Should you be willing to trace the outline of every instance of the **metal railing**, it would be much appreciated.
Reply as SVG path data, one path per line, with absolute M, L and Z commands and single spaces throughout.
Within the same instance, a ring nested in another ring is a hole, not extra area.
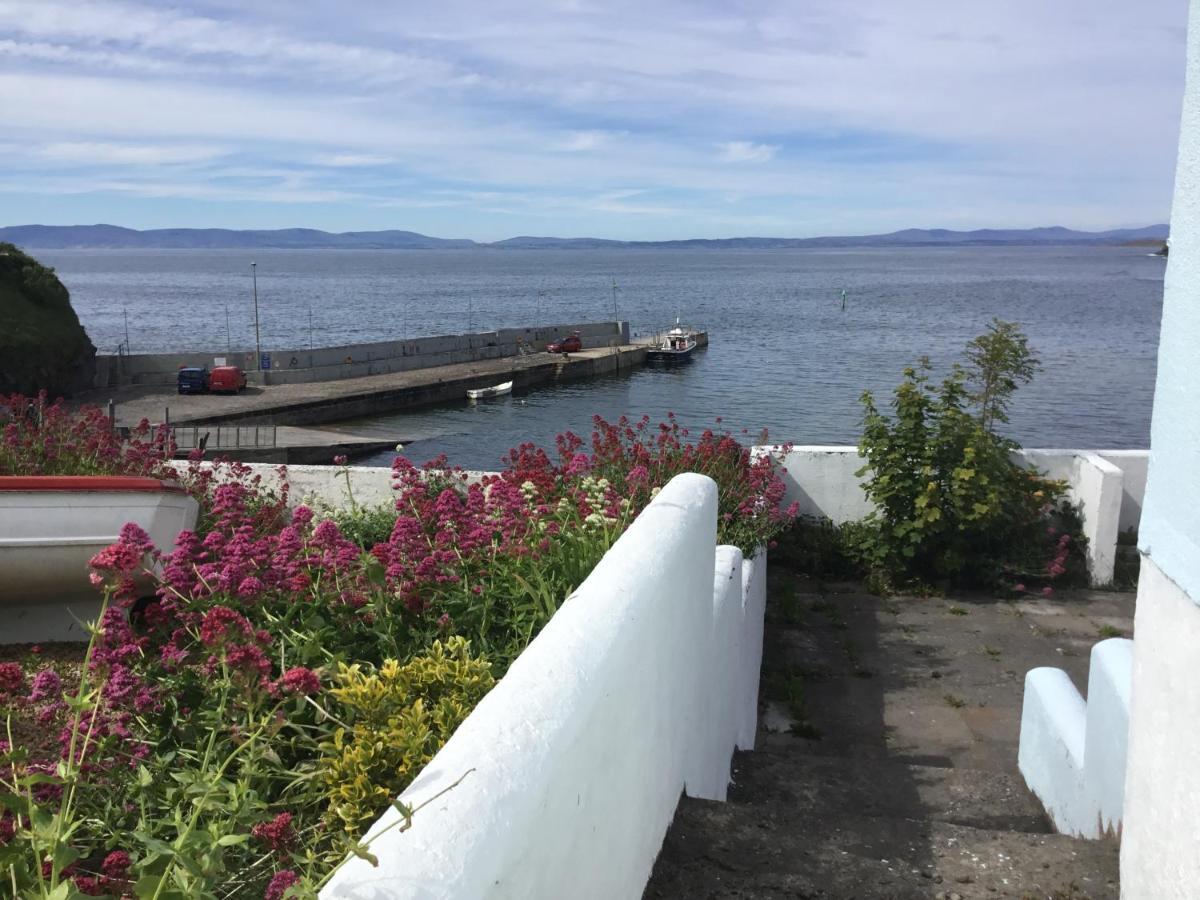
M 195 425 L 178 425 L 170 426 L 177 449 L 185 451 L 200 448 L 210 451 L 267 448 L 275 448 L 277 444 L 277 426 L 273 424 L 261 425 L 244 425 L 199 424 Z

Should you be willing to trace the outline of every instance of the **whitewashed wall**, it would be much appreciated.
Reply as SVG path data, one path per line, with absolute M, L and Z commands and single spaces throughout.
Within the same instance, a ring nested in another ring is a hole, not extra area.
M 1086 703 L 1063 670 L 1048 667 L 1031 670 L 1026 677 L 1019 746 L 1018 765 L 1030 789 L 1036 794 L 1059 832 L 1089 838 L 1121 834 L 1122 824 L 1133 651 L 1133 641 L 1116 637 L 1096 644 L 1091 653 L 1087 699 Z
M 1145 487 L 1145 466 L 1149 451 L 1100 451 L 1049 449 L 1031 449 L 1018 452 L 1018 460 L 1068 484 L 1068 497 L 1081 508 L 1083 531 L 1089 542 L 1088 570 L 1095 584 L 1109 584 L 1113 577 L 1118 529 L 1136 528 Z M 795 446 L 783 458 L 783 476 L 787 489 L 786 503 L 799 502 L 800 514 L 824 518 L 838 524 L 863 518 L 873 510 L 856 473 L 865 463 L 854 446 Z M 780 452 L 781 448 L 755 448 L 760 452 Z
M 1125 795 L 1125 829 L 1121 852 L 1122 896 L 1131 900 L 1194 898 L 1200 893 L 1200 693 L 1196 682 L 1200 671 L 1200 467 L 1200 283 L 1200 0 L 1191 0 L 1186 79 L 1171 226 L 1171 251 L 1166 274 L 1151 439 L 1151 458 L 1139 542 L 1143 555 L 1135 620 L 1135 643 L 1128 764 Z
M 1143 501 L 1145 496 L 1150 455 L 1148 450 L 1100 450 L 1095 453 L 1121 470 L 1123 491 L 1120 511 L 1119 528 L 1122 532 L 1137 531 L 1141 518 Z
M 362 467 L 350 466 L 345 468 L 329 465 L 288 465 L 285 470 L 290 488 L 289 502 L 292 507 L 302 504 L 322 506 L 328 508 L 342 508 L 350 505 L 351 491 L 354 502 L 363 507 L 395 502 L 396 497 L 392 487 L 391 469 L 386 467 Z M 264 485 L 277 490 L 282 482 L 278 464 L 252 463 L 247 465 L 256 474 L 262 477 Z M 467 479 L 478 479 L 485 473 L 469 471 Z M 187 463 L 175 462 L 176 469 L 186 468 Z M 349 478 L 349 492 L 347 484 L 347 474 Z
M 716 548 L 716 486 L 709 478 L 688 474 L 674 478 L 628 530 L 400 799 L 416 807 L 470 771 L 463 782 L 415 815 L 410 831 L 382 831 L 399 819 L 391 810 L 367 832 L 379 868 L 357 858 L 349 860 L 321 893 L 322 899 L 445 898 L 640 898 L 681 792 L 715 798 L 725 794 L 731 751 L 746 720 L 744 704 L 757 702 L 758 660 L 761 654 L 763 560 L 745 563 L 733 548 Z

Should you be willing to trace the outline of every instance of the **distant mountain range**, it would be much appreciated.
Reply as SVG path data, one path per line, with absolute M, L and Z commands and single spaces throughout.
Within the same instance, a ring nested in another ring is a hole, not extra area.
M 693 239 L 658 241 L 625 241 L 590 238 L 565 238 L 522 236 L 489 243 L 432 237 L 409 231 L 393 230 L 333 233 L 312 229 L 246 230 L 177 228 L 142 231 L 110 225 L 53 226 L 31 225 L 0 227 L 0 240 L 28 249 L 425 249 L 559 249 L 632 248 L 661 249 L 781 249 L 785 248 L 968 245 L 1098 244 L 1125 244 L 1135 241 L 1166 240 L 1170 228 L 1164 224 L 1099 232 L 1078 231 L 1061 227 L 959 231 L 943 229 L 908 229 L 879 235 L 796 238 L 741 237 L 721 239 Z

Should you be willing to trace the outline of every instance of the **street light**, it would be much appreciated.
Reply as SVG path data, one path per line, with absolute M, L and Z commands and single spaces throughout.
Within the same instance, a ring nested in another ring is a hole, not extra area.
M 257 262 L 251 262 L 253 282 L 254 308 L 255 320 L 256 344 L 257 367 L 262 370 L 262 359 L 257 294 L 256 271 Z

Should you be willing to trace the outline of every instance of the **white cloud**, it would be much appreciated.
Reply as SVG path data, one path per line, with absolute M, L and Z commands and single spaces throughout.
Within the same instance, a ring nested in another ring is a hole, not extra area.
M 379 155 L 356 153 L 338 153 L 334 154 L 322 154 L 315 157 L 314 161 L 317 165 L 336 168 L 370 167 L 385 165 L 394 161 L 391 157 Z
M 7 190 L 23 183 L 34 209 L 38 190 L 103 183 L 107 190 L 154 198 L 239 197 L 233 179 L 258 179 L 244 201 L 344 203 L 341 216 L 394 200 L 416 211 L 453 204 L 464 218 L 488 208 L 527 214 L 542 227 L 563 214 L 695 222 L 787 222 L 866 221 L 871 215 L 896 225 L 949 223 L 969 210 L 977 224 L 1004 225 L 1023 208 L 1050 223 L 1111 208 L 1112 221 L 1165 219 L 1169 204 L 1182 82 L 1184 0 L 1138 5 L 1119 0 L 1024 0 L 947 7 L 942 0 L 864 0 L 850 8 L 836 0 L 760 0 L 748 5 L 687 2 L 559 2 L 552 9 L 524 0 L 451 0 L 399 7 L 391 0 L 358 0 L 354 3 L 208 0 L 0 0 L 0 86 L 9 145 Z M 175 166 L 172 177 L 159 181 L 155 166 Z M 73 166 L 93 177 L 64 180 Z
M 46 144 L 38 148 L 39 155 L 52 161 L 94 165 L 139 165 L 146 166 L 200 162 L 212 160 L 224 154 L 222 149 L 210 146 L 167 144 L 125 144 L 101 142 L 55 142 Z
M 595 150 L 605 145 L 612 139 L 613 135 L 609 132 L 596 130 L 578 131 L 572 133 L 566 138 L 555 145 L 555 149 L 567 152 L 583 152 Z
M 743 141 L 733 141 L 721 143 L 717 145 L 719 159 L 725 162 L 740 163 L 744 162 L 759 163 L 766 162 L 774 158 L 780 146 Z

